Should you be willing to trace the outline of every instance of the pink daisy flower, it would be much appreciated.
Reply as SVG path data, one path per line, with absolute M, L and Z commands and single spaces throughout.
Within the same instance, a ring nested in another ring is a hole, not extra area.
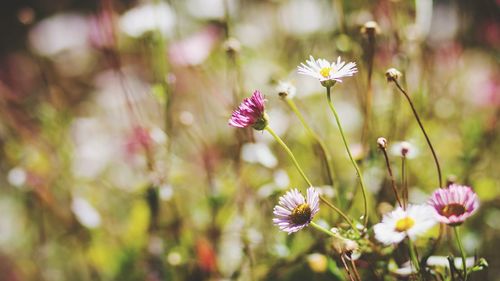
M 279 199 L 279 204 L 276 205 L 273 212 L 275 216 L 273 223 L 278 226 L 281 230 L 286 232 L 289 234 L 296 232 L 307 226 L 311 222 L 313 218 L 319 211 L 319 193 L 315 188 L 311 187 L 307 189 L 307 194 L 306 199 L 296 188 L 289 191 Z
M 234 127 L 243 128 L 252 127 L 257 130 L 262 130 L 266 127 L 268 123 L 264 105 L 265 100 L 263 96 L 260 91 L 256 90 L 250 98 L 245 98 L 240 105 L 238 109 L 234 110 L 231 117 L 229 121 L 229 125 Z
M 440 188 L 435 191 L 430 198 L 429 203 L 434 209 L 438 220 L 443 223 L 453 226 L 460 225 L 478 209 L 479 205 L 479 201 L 477 195 L 470 187 L 456 184 L 452 184 L 447 188 Z

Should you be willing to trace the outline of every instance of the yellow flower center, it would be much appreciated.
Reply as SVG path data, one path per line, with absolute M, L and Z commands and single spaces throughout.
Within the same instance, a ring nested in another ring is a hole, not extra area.
M 294 224 L 301 225 L 309 222 L 311 218 L 311 210 L 308 204 L 307 203 L 303 203 L 303 204 L 297 206 L 292 212 L 291 216 L 291 220 Z
M 410 229 L 415 223 L 415 222 L 412 218 L 408 217 L 406 217 L 397 221 L 396 224 L 395 230 L 399 232 L 404 232 Z
M 460 204 L 454 203 L 447 205 L 442 208 L 440 214 L 446 217 L 449 217 L 453 215 L 457 216 L 461 215 L 466 212 L 466 210 L 464 206 Z
M 326 78 L 330 76 L 330 73 L 332 69 L 331 67 L 322 67 L 324 68 L 320 69 L 319 73 L 324 77 Z

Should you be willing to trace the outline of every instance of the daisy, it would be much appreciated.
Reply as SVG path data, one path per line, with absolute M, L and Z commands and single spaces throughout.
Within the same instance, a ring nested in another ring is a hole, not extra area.
M 267 116 L 265 113 L 264 103 L 265 101 L 263 96 L 260 91 L 256 90 L 251 97 L 243 100 L 238 109 L 234 110 L 231 117 L 229 121 L 229 125 L 240 128 L 252 127 L 257 130 L 264 130 L 268 123 Z
M 324 59 L 319 59 L 315 60 L 313 56 L 310 56 L 310 59 L 306 61 L 306 64 L 302 63 L 298 68 L 298 73 L 310 76 L 320 80 L 320 81 L 324 87 L 331 86 L 336 82 L 342 82 L 341 78 L 353 76 L 357 71 L 356 64 L 353 62 L 345 63 L 347 62 L 342 61 L 340 57 L 337 58 L 337 62 L 333 62 L 331 63 Z
M 289 191 L 279 199 L 279 204 L 275 206 L 273 212 L 275 216 L 272 222 L 282 230 L 290 234 L 296 232 L 307 226 L 312 220 L 319 210 L 319 193 L 315 188 L 311 187 L 307 189 L 307 194 L 306 199 L 296 188 Z
M 460 225 L 478 209 L 479 205 L 479 201 L 477 195 L 470 187 L 454 184 L 453 184 L 446 188 L 438 188 L 432 195 L 429 204 L 433 207 L 437 218 L 441 222 L 453 226 Z
M 403 142 L 396 142 L 391 146 L 390 151 L 393 155 L 407 158 L 408 159 L 412 159 L 418 156 L 419 152 L 418 148 L 412 144 L 406 141 L 401 141 Z
M 436 220 L 432 209 L 427 205 L 409 205 L 407 209 L 405 210 L 399 207 L 384 216 L 381 223 L 379 223 L 374 226 L 375 238 L 381 242 L 387 245 L 401 242 L 405 237 L 409 237 L 412 240 L 424 233 L 430 228 L 436 224 Z
M 296 93 L 296 87 L 292 84 L 290 82 L 284 81 L 279 81 L 278 86 L 277 84 L 276 90 L 281 98 L 289 98 L 291 99 L 295 97 Z

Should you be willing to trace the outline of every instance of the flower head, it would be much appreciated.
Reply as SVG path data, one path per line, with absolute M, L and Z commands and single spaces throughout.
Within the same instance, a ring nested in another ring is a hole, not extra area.
M 340 57 L 337 58 L 337 62 L 333 62 L 331 63 L 324 59 L 319 59 L 315 60 L 313 56 L 310 56 L 310 59 L 306 61 L 306 64 L 302 63 L 298 68 L 298 73 L 310 76 L 319 79 L 323 86 L 327 87 L 331 87 L 337 82 L 342 82 L 341 78 L 352 76 L 357 72 L 356 64 L 352 62 L 347 63 L 343 61 L 342 62 Z
M 388 82 L 395 81 L 399 79 L 402 75 L 402 73 L 396 69 L 394 68 L 389 68 L 386 72 L 385 74 Z
M 229 121 L 229 125 L 240 128 L 252 127 L 257 130 L 263 130 L 267 126 L 268 122 L 267 117 L 265 113 L 264 102 L 264 98 L 260 91 L 256 90 L 250 98 L 245 98 L 240 105 L 238 109 L 234 110 L 231 117 Z
M 276 88 L 276 90 L 281 98 L 285 99 L 288 98 L 294 98 L 296 94 L 296 89 L 294 85 L 289 82 L 285 81 L 279 81 L 278 85 Z
M 377 144 L 379 148 L 385 150 L 387 146 L 387 139 L 386 139 L 383 137 L 379 137 L 377 140 Z
M 448 188 L 438 188 L 432 195 L 429 204 L 433 207 L 438 220 L 443 223 L 454 226 L 462 223 L 476 211 L 479 206 L 479 201 L 477 195 L 470 187 L 455 184 L 451 184 Z
M 400 142 L 397 142 L 392 145 L 390 151 L 393 155 L 407 158 L 408 159 L 412 159 L 416 157 L 419 153 L 419 151 L 416 146 L 415 146 L 408 142 L 404 141 Z
M 409 205 L 407 209 L 405 210 L 399 207 L 384 216 L 381 223 L 379 223 L 374 226 L 375 238 L 381 242 L 387 245 L 401 242 L 406 236 L 413 240 L 418 236 L 426 232 L 430 228 L 436 224 L 436 220 L 432 209 L 427 205 Z
M 273 212 L 275 216 L 273 223 L 279 227 L 283 231 L 288 232 L 288 234 L 294 233 L 307 226 L 312 220 L 319 210 L 319 193 L 315 188 L 311 187 L 307 189 L 307 194 L 306 199 L 296 188 L 289 191 L 279 199 L 279 204 L 275 206 Z

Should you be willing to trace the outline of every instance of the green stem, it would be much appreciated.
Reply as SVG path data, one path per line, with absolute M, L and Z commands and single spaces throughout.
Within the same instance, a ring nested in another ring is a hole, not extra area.
M 411 108 L 415 118 L 416 119 L 421 130 L 431 151 L 436 167 L 438 175 L 438 179 L 439 187 L 443 187 L 442 182 L 442 175 L 440 166 L 436 153 L 430 140 L 426 132 L 413 103 L 410 98 L 406 91 L 399 85 L 398 81 L 394 79 L 393 81 L 397 87 L 403 94 L 407 100 Z
M 323 160 L 325 164 L 325 167 L 327 171 L 328 180 L 328 184 L 332 186 L 334 185 L 333 180 L 333 173 L 330 164 L 331 159 L 331 155 L 322 139 L 317 135 L 307 123 L 293 100 L 288 98 L 284 98 L 284 99 L 288 105 L 298 118 L 303 126 L 311 137 L 316 141 L 322 151 Z M 340 203 L 340 199 L 339 201 L 338 203 Z M 339 198 L 339 196 L 336 197 Z
M 416 268 L 418 274 L 420 274 L 420 265 L 416 254 L 414 249 L 413 244 L 410 238 L 408 238 L 408 243 L 409 251 L 411 262 L 415 267 L 415 270 Z
M 356 171 L 357 176 L 359 180 L 362 190 L 364 209 L 363 219 L 364 221 L 364 226 L 366 227 L 368 220 L 367 212 L 368 206 L 367 200 L 366 189 L 364 182 L 363 177 L 359 168 L 351 153 L 349 146 L 347 141 L 338 115 L 332 102 L 331 97 L 331 92 L 330 87 L 326 87 L 327 93 L 328 104 L 333 113 L 342 138 L 344 144 L 349 157 Z
M 303 171 L 295 157 L 292 152 L 279 136 L 268 126 L 266 126 L 265 130 L 267 130 L 289 155 L 296 168 L 299 172 L 308 185 L 312 187 L 313 186 L 311 182 L 307 177 Z M 359 232 L 347 215 L 345 214 L 339 209 L 331 203 L 324 197 L 320 194 L 320 198 L 322 202 L 331 208 L 339 214 L 353 229 L 358 235 L 360 233 Z
M 312 226 L 316 229 L 330 236 L 338 238 L 345 239 L 343 238 L 337 234 L 334 233 L 329 230 L 328 230 L 317 224 L 313 221 L 311 221 L 310 224 Z
M 339 214 L 349 225 L 356 233 L 356 234 L 360 235 L 359 231 L 354 225 L 350 218 L 339 209 L 331 203 L 325 198 L 321 195 L 320 194 L 320 198 L 324 204 L 325 204 L 331 208 Z
M 292 152 L 288 147 L 276 133 L 268 126 L 265 127 L 265 128 L 283 148 L 291 158 L 293 163 L 300 174 L 307 184 L 312 187 L 313 186 L 311 182 L 307 177 L 303 171 L 295 157 Z
M 406 164 L 406 158 L 404 155 L 402 158 L 401 172 L 403 191 L 403 208 L 405 211 L 408 205 L 408 191 L 406 167 L 405 162 Z
M 465 252 L 463 248 L 459 234 L 458 226 L 453 226 L 454 232 L 457 242 L 461 254 L 462 260 L 462 264 L 464 277 L 464 281 L 467 281 L 468 277 L 468 273 L 466 265 L 466 257 Z

